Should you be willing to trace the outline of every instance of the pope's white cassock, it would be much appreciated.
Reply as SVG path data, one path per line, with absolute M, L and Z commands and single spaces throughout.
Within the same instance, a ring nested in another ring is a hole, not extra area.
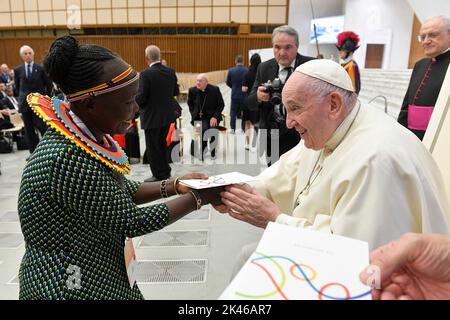
M 259 192 L 277 204 L 284 214 L 278 216 L 277 223 L 318 230 L 367 241 L 371 249 L 396 239 L 407 232 L 450 233 L 446 216 L 449 210 L 441 174 L 430 154 L 416 136 L 401 126 L 393 119 L 373 107 L 360 105 L 359 100 L 352 111 L 338 128 L 322 150 L 316 151 L 306 148 L 302 140 L 297 146 L 281 157 L 279 161 L 259 175 L 259 181 L 253 184 Z

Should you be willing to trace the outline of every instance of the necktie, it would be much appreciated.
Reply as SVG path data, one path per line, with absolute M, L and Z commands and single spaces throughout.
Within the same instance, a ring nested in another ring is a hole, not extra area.
M 294 69 L 290 66 L 284 69 L 288 70 L 287 71 L 287 74 L 285 82 L 287 81 L 292 73 L 292 69 Z
M 287 71 L 287 73 L 284 83 L 285 84 L 292 73 L 292 69 L 294 69 L 290 66 L 283 69 Z M 279 111 L 280 115 L 284 116 L 286 113 L 284 107 L 285 106 L 279 106 Z
M 15 98 L 13 97 L 11 97 L 12 102 L 14 107 L 15 107 L 16 110 L 18 110 L 18 104 Z
M 27 67 L 27 79 L 30 79 L 31 77 L 32 70 L 31 69 L 31 64 L 28 64 Z

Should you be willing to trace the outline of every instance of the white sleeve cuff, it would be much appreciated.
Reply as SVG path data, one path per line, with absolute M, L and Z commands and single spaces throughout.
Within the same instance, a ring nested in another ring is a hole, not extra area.
M 275 221 L 275 222 L 280 224 L 293 226 L 298 227 L 303 227 L 305 221 L 302 219 L 293 217 L 287 214 L 282 213 L 282 214 L 279 215 Z

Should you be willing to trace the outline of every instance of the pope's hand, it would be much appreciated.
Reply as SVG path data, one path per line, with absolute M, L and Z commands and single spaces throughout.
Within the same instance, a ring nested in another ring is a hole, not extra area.
M 215 207 L 219 212 L 227 211 L 231 217 L 249 223 L 258 227 L 265 228 L 270 221 L 275 221 L 277 217 L 281 214 L 281 211 L 276 204 L 261 195 L 252 187 L 247 184 L 235 185 L 227 186 L 222 194 L 221 193 L 223 206 Z
M 373 299 L 381 299 L 386 300 L 399 299 L 403 300 L 418 299 L 450 299 L 450 237 L 446 235 L 416 234 L 405 234 L 400 240 L 394 241 L 379 248 L 371 253 L 371 265 L 359 275 L 362 283 L 376 285 L 378 279 L 378 284 L 381 288 L 375 288 L 372 292 Z

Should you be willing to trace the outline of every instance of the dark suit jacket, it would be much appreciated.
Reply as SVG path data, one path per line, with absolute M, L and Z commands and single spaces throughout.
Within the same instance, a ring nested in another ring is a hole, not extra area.
M 5 109 L 9 109 L 16 110 L 13 104 L 8 98 L 9 97 L 5 97 L 0 101 L 0 105 L 1 104 L 3 105 Z M 14 97 L 16 100 L 18 102 L 17 98 L 15 97 Z
M 187 101 L 191 115 L 191 125 L 196 120 L 200 120 L 199 113 L 202 109 L 202 120 L 208 119 L 208 121 L 213 117 L 217 118 L 218 124 L 222 119 L 221 115 L 224 108 L 224 101 L 221 93 L 219 87 L 210 84 L 209 83 L 205 89 L 205 94 L 206 96 L 204 100 L 199 88 L 198 90 L 196 87 L 191 87 L 188 92 L 188 101 Z
M 253 86 L 247 99 L 247 104 L 250 110 L 255 110 L 253 111 L 261 110 L 260 119 L 260 128 L 265 129 L 271 129 L 270 123 L 272 114 L 273 114 L 274 106 L 269 102 L 263 102 L 259 103 L 257 100 L 257 90 L 260 85 L 270 80 L 274 80 L 278 75 L 278 70 L 279 66 L 274 58 L 264 62 L 259 65 L 257 71 L 256 78 Z M 301 64 L 313 59 L 315 58 L 304 56 L 297 54 L 295 65 L 295 68 Z
M 10 79 L 9 75 L 5 75 L 4 73 L 0 73 L 0 82 L 2 82 L 6 84 L 10 81 Z
M 257 90 L 259 86 L 269 80 L 273 80 L 278 77 L 279 67 L 275 59 L 274 58 L 258 65 L 255 81 L 247 99 L 247 105 L 249 109 L 255 111 L 260 110 L 260 128 L 268 130 L 265 143 L 261 138 L 260 142 L 261 144 L 260 151 L 261 155 L 266 146 L 270 146 L 272 138 L 271 139 L 270 129 L 279 128 L 279 155 L 283 154 L 299 143 L 300 139 L 300 135 L 293 129 L 288 129 L 285 124 L 275 124 L 276 122 L 274 115 L 274 105 L 269 102 L 263 102 L 259 103 L 257 100 Z M 295 64 L 295 68 L 301 64 L 313 59 L 313 58 L 297 54 Z
M 159 128 L 164 127 L 175 121 L 176 116 L 177 101 L 173 98 L 179 94 L 179 90 L 177 82 L 177 78 L 174 70 L 165 66 L 158 62 L 140 73 L 139 93 L 136 99 L 140 109 L 141 125 L 143 129 Z
M 242 86 L 245 74 L 246 74 L 248 70 L 245 66 L 241 65 L 238 65 L 234 67 L 229 69 L 228 71 L 226 83 L 228 87 L 232 88 L 231 94 L 231 98 L 234 99 L 245 99 L 246 97 L 246 93 L 242 92 Z
M 23 113 L 27 110 L 28 106 L 26 99 L 27 95 L 31 93 L 37 92 L 42 94 L 51 96 L 52 88 L 52 83 L 46 74 L 42 66 L 34 62 L 32 70 L 32 75 L 30 79 L 26 78 L 25 64 L 20 65 L 15 68 L 15 87 L 18 94 L 19 112 Z

